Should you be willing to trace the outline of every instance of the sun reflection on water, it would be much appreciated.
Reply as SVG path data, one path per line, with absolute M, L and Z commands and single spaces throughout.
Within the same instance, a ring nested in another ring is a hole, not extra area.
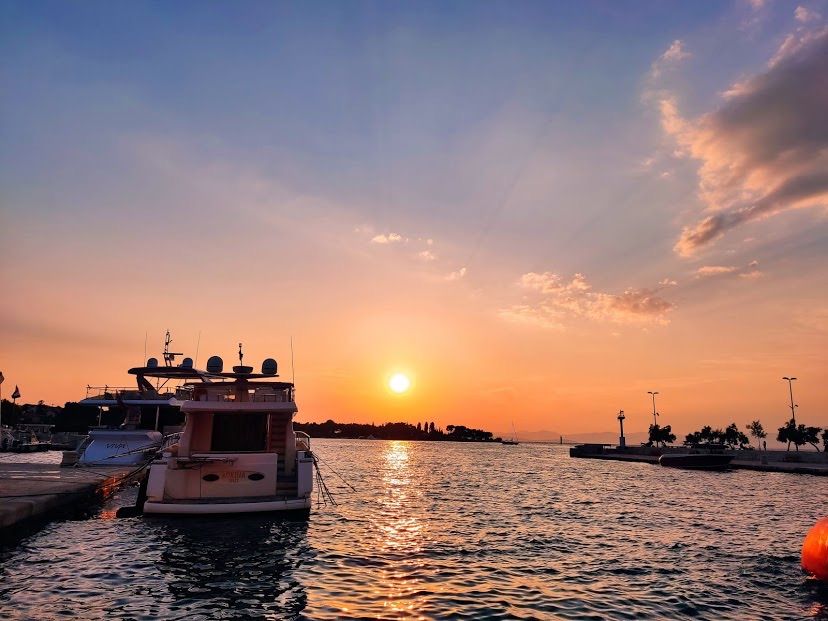
M 383 607 L 391 613 L 414 613 L 415 605 L 411 595 L 425 587 L 417 575 L 422 566 L 422 561 L 419 557 L 425 532 L 421 517 L 411 510 L 420 494 L 412 478 L 412 451 L 410 442 L 394 441 L 388 443 L 383 454 L 379 519 L 377 523 L 379 547 L 384 557 L 390 561 L 390 566 L 383 570 L 376 594 L 383 600 Z

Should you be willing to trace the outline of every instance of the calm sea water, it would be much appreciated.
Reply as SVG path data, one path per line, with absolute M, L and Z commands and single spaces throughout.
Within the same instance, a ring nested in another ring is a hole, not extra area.
M 354 493 L 328 469 L 325 478 L 342 504 L 314 509 L 309 520 L 290 521 L 276 517 L 114 519 L 116 508 L 134 502 L 135 488 L 126 489 L 86 518 L 57 522 L 0 549 L 0 618 L 183 619 L 503 618 L 622 619 L 694 617 L 704 619 L 828 619 L 828 588 L 804 576 L 798 566 L 802 537 L 818 518 L 828 515 L 828 480 L 817 477 L 744 472 L 692 473 L 646 465 L 570 459 L 564 447 L 523 444 L 519 446 L 444 443 L 316 440 L 313 445 L 320 458 L 358 490 Z

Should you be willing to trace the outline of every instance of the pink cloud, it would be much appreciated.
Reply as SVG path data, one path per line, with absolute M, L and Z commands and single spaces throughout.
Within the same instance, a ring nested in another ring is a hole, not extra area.
M 703 266 L 698 268 L 695 274 L 697 278 L 707 278 L 729 276 L 737 276 L 744 279 L 753 279 L 761 277 L 762 273 L 758 268 L 759 262 L 754 260 L 744 266 L 735 266 L 731 265 L 725 266 L 719 265 Z
M 519 281 L 520 286 L 541 295 L 536 303 L 516 305 L 501 310 L 499 314 L 504 319 L 543 326 L 559 328 L 566 317 L 584 317 L 592 320 L 619 323 L 668 323 L 667 314 L 674 309 L 674 305 L 660 296 L 658 289 L 630 288 L 619 294 L 594 291 L 584 275 L 578 273 L 567 280 L 552 272 L 535 273 L 531 272 L 522 276 Z
M 682 61 L 693 56 L 686 50 L 682 41 L 676 38 L 666 51 L 652 64 L 650 74 L 651 78 L 659 78 L 665 70 L 676 65 Z
M 828 105 L 828 29 L 819 32 L 803 33 L 787 38 L 766 71 L 734 85 L 726 92 L 723 106 L 695 120 L 683 119 L 675 100 L 669 97 L 662 99 L 660 107 L 662 128 L 676 139 L 679 153 L 701 161 L 699 172 L 699 194 L 709 213 L 692 225 L 685 227 L 675 246 L 675 251 L 686 257 L 742 224 L 790 209 L 828 205 Z

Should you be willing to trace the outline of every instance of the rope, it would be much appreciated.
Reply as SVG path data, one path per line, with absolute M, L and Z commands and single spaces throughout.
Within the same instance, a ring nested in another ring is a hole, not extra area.
M 356 488 L 355 488 L 328 464 L 324 462 L 314 453 L 312 455 L 315 461 L 317 460 L 328 468 L 353 491 L 357 492 Z

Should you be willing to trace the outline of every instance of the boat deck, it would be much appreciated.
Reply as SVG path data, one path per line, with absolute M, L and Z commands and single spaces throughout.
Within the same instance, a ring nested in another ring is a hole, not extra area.
M 111 466 L 61 467 L 56 464 L 24 463 L 11 463 L 4 460 L 0 462 L 0 533 L 5 533 L 12 527 L 40 518 L 45 518 L 55 511 L 77 508 L 108 496 L 138 475 L 136 466 Z

